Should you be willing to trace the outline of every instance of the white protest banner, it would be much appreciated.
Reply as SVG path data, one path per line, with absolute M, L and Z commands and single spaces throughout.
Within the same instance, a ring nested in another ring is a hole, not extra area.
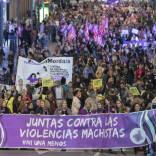
M 0 84 L 0 91 L 5 90 L 3 89 L 10 90 L 11 90 L 12 85 L 11 87 L 11 85 Z
M 132 29 L 132 33 L 137 35 L 139 32 L 140 31 L 134 28 Z
M 127 30 L 122 30 L 121 33 L 121 35 L 125 35 L 129 34 L 129 31 Z
M 47 79 L 51 78 L 55 81 L 57 80 L 61 80 L 62 77 L 66 78 L 67 83 L 72 80 L 72 74 L 73 58 L 71 57 L 56 57 L 48 58 L 40 63 L 36 62 L 36 61 L 21 57 L 19 57 L 17 71 L 16 80 L 16 84 L 17 84 L 19 79 L 22 79 L 24 84 L 28 84 L 37 83 L 38 78 Z

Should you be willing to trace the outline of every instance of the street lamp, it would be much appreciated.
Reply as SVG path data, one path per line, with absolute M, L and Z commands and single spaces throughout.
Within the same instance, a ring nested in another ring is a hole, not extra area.
M 3 19 L 4 21 L 3 17 L 4 19 L 3 14 L 4 16 L 3 11 L 3 7 L 4 3 L 3 5 L 4 1 L 2 0 L 0 0 L 0 46 L 3 47 L 3 30 L 4 24 Z
M 3 10 L 4 6 L 4 3 L 6 3 L 10 1 L 11 0 L 0 0 L 0 46 L 3 47 L 3 36 L 4 22 L 4 8 Z

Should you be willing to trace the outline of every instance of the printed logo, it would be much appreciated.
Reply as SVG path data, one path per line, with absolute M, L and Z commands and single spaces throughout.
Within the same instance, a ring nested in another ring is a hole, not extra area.
M 144 143 L 145 139 L 145 135 L 142 135 L 145 133 L 140 131 L 142 130 L 140 128 L 136 128 L 132 130 L 130 134 L 130 138 L 133 143 L 136 144 L 140 144 Z
M 145 111 L 141 113 L 141 115 L 138 125 L 139 123 L 139 128 L 136 128 L 131 131 L 130 136 L 131 141 L 135 144 L 144 144 L 142 143 L 150 144 L 154 141 L 155 143 L 156 139 L 155 124 L 156 120 L 155 119 L 155 112 L 154 110 L 152 111 Z

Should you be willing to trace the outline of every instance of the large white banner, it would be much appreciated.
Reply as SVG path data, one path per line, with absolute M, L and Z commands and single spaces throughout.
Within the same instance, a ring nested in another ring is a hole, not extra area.
M 57 80 L 61 80 L 62 77 L 66 78 L 66 82 L 68 83 L 68 82 L 72 81 L 72 76 L 73 58 L 71 57 L 54 57 L 48 58 L 43 61 L 40 63 L 37 62 L 33 60 L 27 58 L 19 57 L 17 71 L 16 80 L 16 84 L 18 84 L 18 80 L 21 79 L 22 79 L 24 84 L 29 84 L 37 82 L 38 78 L 46 79 L 51 78 L 55 81 Z

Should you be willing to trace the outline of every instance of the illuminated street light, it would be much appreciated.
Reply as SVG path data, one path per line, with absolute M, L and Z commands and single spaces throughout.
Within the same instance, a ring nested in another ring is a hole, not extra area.
M 0 0 L 0 45 L 2 48 L 3 44 L 3 37 L 4 23 L 4 10 L 5 12 L 4 7 L 4 3 L 8 3 L 11 1 L 9 0 Z

